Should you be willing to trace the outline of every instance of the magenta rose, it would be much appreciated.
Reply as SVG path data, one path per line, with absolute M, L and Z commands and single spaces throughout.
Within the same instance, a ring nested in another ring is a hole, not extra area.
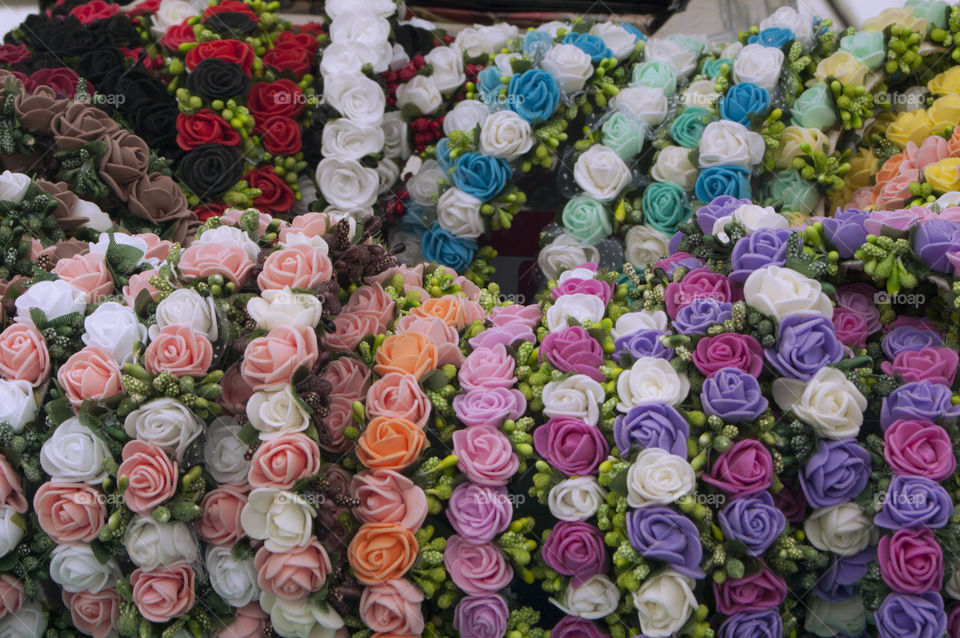
M 493 593 L 505 587 L 513 579 L 513 568 L 506 561 L 499 548 L 494 543 L 474 544 L 458 535 L 453 535 L 448 540 L 443 555 L 445 567 L 455 585 L 466 593 L 472 595 L 480 595 Z
M 796 488 L 787 480 L 783 480 L 783 487 L 780 491 L 773 495 L 774 504 L 784 513 L 788 521 L 795 524 L 803 523 L 806 514 L 807 504 L 802 490 Z
M 482 388 L 455 396 L 452 402 L 453 410 L 458 419 L 465 425 L 470 426 L 483 425 L 498 426 L 508 419 L 515 420 L 523 416 L 527 405 L 525 397 L 519 390 L 507 388 Z
M 874 302 L 874 296 L 877 291 L 873 286 L 863 283 L 843 285 L 837 290 L 836 299 L 836 307 L 854 312 L 865 319 L 867 334 L 873 334 L 881 329 L 880 313 Z
M 589 620 L 575 616 L 565 615 L 554 627 L 550 632 L 550 638 L 610 638 L 609 634 L 602 630 L 594 623 Z
M 849 347 L 865 347 L 866 341 L 868 334 L 867 321 L 863 316 L 852 310 L 839 308 L 834 308 L 833 316 L 833 320 L 835 335 L 840 342 Z
M 717 457 L 710 473 L 702 476 L 703 480 L 721 490 L 732 498 L 763 491 L 773 485 L 773 462 L 771 454 L 763 444 L 753 439 L 746 439 L 735 442 L 731 448 Z
M 698 299 L 713 299 L 720 302 L 732 302 L 737 301 L 734 294 L 732 284 L 726 276 L 706 268 L 699 268 L 689 271 L 680 282 L 672 282 L 666 287 L 665 301 L 670 318 L 675 318 L 678 311 Z
M 692 356 L 695 367 L 708 377 L 723 368 L 730 367 L 739 369 L 754 377 L 759 377 L 763 367 L 763 360 L 762 349 L 759 343 L 751 336 L 735 333 L 725 333 L 712 337 L 707 337 L 700 339 Z
M 572 326 L 559 331 L 547 334 L 542 341 L 539 351 L 539 357 L 541 362 L 546 358 L 554 367 L 563 372 L 572 372 L 586 375 L 598 382 L 606 382 L 605 376 L 600 372 L 599 368 L 603 363 L 603 350 L 601 346 L 586 330 L 579 326 Z
M 505 485 L 519 467 L 519 459 L 513 451 L 510 440 L 499 430 L 488 425 L 478 425 L 454 432 L 453 437 L 454 454 L 458 457 L 458 466 L 465 474 L 468 480 L 479 485 L 494 486 Z
M 892 423 L 884 433 L 884 455 L 894 472 L 905 475 L 925 477 L 935 481 L 942 481 L 951 475 L 956 467 L 956 460 L 953 451 L 952 443 L 948 434 L 940 425 L 927 421 L 902 419 Z
M 515 360 L 507 352 L 505 346 L 500 344 L 490 348 L 479 348 L 475 350 L 464 360 L 459 373 L 459 380 L 462 387 L 466 390 L 501 387 L 508 388 L 515 384 L 516 378 L 514 374 Z
M 532 329 L 538 325 L 542 317 L 542 312 L 539 305 L 532 305 L 528 306 L 518 305 L 510 305 L 508 306 L 499 306 L 494 308 L 491 313 L 490 318 L 494 325 L 503 326 L 515 323 L 526 325 Z
M 611 287 L 607 282 L 594 279 L 568 279 L 552 289 L 551 294 L 554 300 L 564 295 L 575 294 L 587 294 L 597 296 L 604 300 L 604 304 L 608 304 L 611 296 Z
M 595 473 L 599 465 L 608 456 L 609 448 L 606 439 L 598 428 L 575 418 L 562 416 L 552 418 L 534 431 L 534 445 L 538 453 L 552 466 L 569 476 L 581 476 Z
M 882 362 L 881 367 L 884 373 L 890 376 L 898 376 L 906 382 L 928 381 L 932 383 L 948 386 L 952 386 L 954 382 L 960 357 L 956 351 L 948 347 L 928 347 L 921 350 L 903 350 L 896 354 L 892 363 L 888 361 Z
M 608 559 L 602 532 L 588 523 L 576 521 L 562 521 L 556 524 L 542 545 L 541 552 L 544 561 L 550 568 L 563 575 L 572 577 L 571 586 L 578 587 L 594 575 L 608 571 Z
M 492 541 L 495 536 L 505 531 L 512 520 L 513 506 L 506 488 L 502 486 L 495 487 L 478 485 L 464 481 L 453 490 L 446 512 L 447 518 L 456 532 L 470 542 L 479 544 Z
M 884 582 L 894 590 L 902 593 L 916 594 L 941 590 L 944 573 L 944 564 L 942 550 L 932 531 L 926 528 L 902 529 L 880 539 L 877 550 L 877 557 Z
M 786 596 L 786 583 L 781 577 L 764 566 L 760 572 L 738 579 L 727 578 L 722 584 L 713 583 L 717 610 L 724 615 L 731 615 L 737 612 L 754 611 L 776 608 L 783 602 Z

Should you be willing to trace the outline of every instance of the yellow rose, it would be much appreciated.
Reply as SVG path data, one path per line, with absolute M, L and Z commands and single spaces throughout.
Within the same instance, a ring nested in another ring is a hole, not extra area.
M 927 110 L 927 114 L 928 118 L 931 123 L 933 132 L 937 134 L 943 133 L 948 128 L 955 128 L 960 120 L 960 95 L 952 94 L 937 98 Z
M 774 153 L 775 168 L 780 169 L 790 168 L 794 157 L 804 154 L 801 145 L 805 143 L 810 145 L 812 152 L 823 151 L 827 148 L 828 140 L 827 135 L 818 129 L 795 126 L 788 126 L 782 131 L 780 139 L 780 146 Z
M 861 29 L 865 31 L 882 31 L 888 26 L 895 24 L 907 27 L 914 31 L 925 35 L 928 22 L 926 18 L 919 17 L 915 16 L 912 8 L 891 8 L 883 11 L 878 15 L 864 22 Z
M 934 191 L 938 193 L 943 193 L 960 190 L 960 158 L 956 158 L 950 157 L 928 166 L 924 169 L 923 176 L 926 182 L 931 185 Z
M 867 148 L 862 148 L 848 160 L 850 165 L 850 169 L 845 177 L 845 186 L 851 190 L 855 190 L 859 188 L 869 186 L 873 177 L 876 173 L 878 169 L 878 161 L 874 154 Z
M 863 139 L 869 139 L 873 135 L 884 135 L 885 131 L 889 124 L 893 122 L 896 117 L 896 113 L 891 111 L 880 111 L 874 120 L 868 123 L 863 133 Z
M 781 214 L 787 218 L 791 227 L 797 227 L 805 225 L 809 220 L 809 216 L 803 213 L 796 211 L 781 211 Z
M 857 60 L 852 54 L 841 50 L 820 61 L 815 72 L 815 78 L 821 82 L 831 75 L 845 85 L 863 85 L 865 77 L 868 71 L 868 67 Z
M 927 83 L 927 87 L 934 95 L 960 94 L 960 66 L 954 66 L 949 69 L 937 75 Z
M 928 137 L 933 134 L 933 127 L 924 109 L 901 112 L 888 126 L 886 130 L 886 138 L 901 149 L 906 148 L 907 142 L 911 141 L 919 146 Z

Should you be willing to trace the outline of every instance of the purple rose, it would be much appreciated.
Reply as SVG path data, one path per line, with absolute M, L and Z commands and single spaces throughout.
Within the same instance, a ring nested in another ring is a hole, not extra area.
M 626 415 L 621 415 L 616 418 L 614 426 L 614 439 L 623 456 L 627 455 L 633 446 L 643 449 L 654 447 L 664 449 L 675 455 L 686 459 L 688 450 L 689 424 L 677 410 L 668 404 L 660 403 L 650 403 L 633 407 Z
M 506 634 L 509 611 L 506 600 L 498 594 L 490 595 L 467 596 L 460 600 L 455 607 L 453 625 L 461 638 L 497 638 Z
M 749 374 L 737 368 L 723 368 L 704 381 L 703 388 L 700 395 L 704 410 L 712 415 L 717 415 L 727 421 L 734 423 L 753 420 L 760 416 L 768 407 L 768 400 L 764 397 L 757 379 Z
M 668 253 L 673 254 L 679 252 L 679 246 L 681 241 L 685 235 L 683 232 L 677 231 L 671 238 L 668 244 Z
M 704 574 L 700 567 L 702 556 L 702 548 L 697 527 L 688 517 L 668 507 L 661 505 L 650 505 L 629 511 L 626 516 L 627 534 L 631 546 L 644 557 L 666 562 L 679 572 L 693 578 L 703 578 Z
M 526 400 L 524 396 L 519 390 L 504 388 L 480 388 L 455 396 L 451 404 L 455 414 L 459 420 L 467 426 L 486 425 L 498 426 L 507 419 L 519 419 L 526 410 Z
M 892 479 L 883 501 L 881 510 L 874 518 L 876 525 L 889 529 L 924 527 L 934 529 L 944 527 L 950 520 L 953 510 L 953 504 L 949 494 L 941 485 L 928 478 L 896 475 Z
M 787 521 L 785 515 L 775 506 L 771 495 L 764 491 L 734 499 L 724 507 L 719 514 L 719 523 L 726 537 L 742 542 L 746 547 L 747 554 L 751 556 L 761 556 L 784 530 Z
M 947 629 L 947 620 L 942 597 L 938 592 L 929 592 L 921 594 L 890 593 L 881 603 L 874 616 L 879 638 L 942 638 Z
M 504 326 L 498 326 L 485 330 L 478 335 L 470 339 L 470 346 L 475 349 L 483 347 L 488 348 L 492 348 L 499 344 L 509 346 L 520 340 L 533 343 L 537 340 L 531 327 L 519 322 L 514 322 Z
M 704 334 L 712 324 L 721 324 L 727 320 L 732 319 L 732 304 L 728 302 L 723 302 L 710 298 L 697 298 L 687 305 L 679 309 L 673 323 L 675 328 L 680 334 Z
M 792 231 L 788 229 L 779 229 L 761 228 L 738 241 L 734 247 L 730 257 L 732 271 L 729 276 L 730 280 L 742 285 L 752 271 L 771 265 L 784 266 L 786 262 L 787 239 Z
M 939 333 L 934 331 L 905 325 L 898 327 L 886 334 L 882 342 L 882 348 L 887 357 L 893 360 L 900 351 L 918 351 L 930 347 L 938 347 L 943 345 L 943 341 Z
M 546 334 L 539 349 L 540 360 L 547 359 L 554 367 L 563 372 L 572 372 L 586 375 L 598 382 L 605 382 L 605 377 L 598 368 L 603 364 L 604 354 L 601 346 L 586 330 L 579 326 L 571 326 L 557 332 Z
M 866 241 L 867 231 L 863 224 L 869 217 L 868 213 L 855 209 L 842 210 L 838 209 L 833 217 L 819 219 L 828 240 L 833 246 L 841 258 L 846 259 L 852 258 L 855 251 L 861 248 Z
M 951 401 L 952 393 L 948 387 L 926 381 L 919 381 L 905 384 L 897 388 L 883 399 L 880 418 L 881 426 L 885 431 L 894 421 L 903 419 L 912 420 L 938 421 L 960 416 L 960 406 L 953 405 Z
M 851 500 L 860 494 L 867 485 L 871 472 L 871 458 L 869 453 L 852 439 L 834 441 L 820 440 L 815 451 L 799 474 L 800 484 L 807 501 L 815 508 L 823 508 L 841 504 Z
M 567 615 L 559 622 L 554 627 L 550 633 L 550 638 L 610 638 L 609 634 L 601 630 L 594 623 L 589 620 L 574 616 Z
M 780 638 L 783 633 L 782 621 L 777 610 L 762 610 L 738 612 L 727 618 L 720 627 L 716 638 Z
M 715 198 L 695 211 L 696 220 L 702 232 L 706 235 L 712 235 L 715 222 L 720 218 L 732 215 L 734 211 L 742 205 L 752 203 L 751 199 L 739 199 L 729 195 L 722 195 Z
M 641 329 L 618 338 L 615 343 L 614 358 L 625 367 L 630 365 L 630 359 L 637 360 L 643 357 L 652 357 L 670 360 L 674 355 L 674 349 L 664 346 L 659 339 L 667 333 L 654 329 Z
M 592 295 L 601 297 L 606 305 L 609 301 L 612 293 L 610 285 L 607 282 L 595 279 L 568 279 L 555 287 L 550 291 L 554 300 L 560 297 L 560 296 L 579 293 Z
M 599 427 L 589 425 L 578 419 L 569 417 L 553 417 L 534 431 L 534 445 L 537 453 L 551 465 L 568 476 L 581 476 L 595 473 L 598 466 L 609 454 L 609 446 Z
M 596 574 L 606 572 L 609 566 L 603 532 L 586 522 L 572 521 L 560 521 L 554 527 L 541 546 L 541 555 L 547 566 L 562 575 L 572 576 L 571 586 L 577 587 Z
M 803 380 L 810 380 L 820 369 L 838 362 L 844 357 L 844 345 L 836 338 L 833 322 L 821 315 L 792 314 L 783 318 L 778 327 L 775 347 L 766 349 L 765 354 L 766 360 L 777 372 L 786 377 Z
M 506 488 L 502 486 L 483 486 L 468 482 L 464 482 L 457 486 L 453 491 L 445 514 L 454 530 L 466 540 L 475 544 L 483 544 L 492 541 L 495 536 L 506 530 L 512 520 L 513 508 Z
M 873 546 L 850 556 L 838 556 L 831 567 L 824 574 L 813 590 L 816 594 L 829 602 L 837 603 L 846 601 L 858 595 L 858 583 L 866 574 L 871 563 L 876 559 L 877 548 Z
M 942 273 L 953 273 L 954 269 L 948 258 L 947 254 L 960 248 L 960 224 L 944 219 L 932 218 L 923 223 L 918 225 L 913 236 L 913 249 L 917 256 L 934 271 Z

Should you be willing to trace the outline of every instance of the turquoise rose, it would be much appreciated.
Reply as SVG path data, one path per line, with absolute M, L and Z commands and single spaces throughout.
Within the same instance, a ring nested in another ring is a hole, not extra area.
M 831 97 L 825 84 L 820 84 L 804 91 L 794 103 L 791 109 L 792 124 L 803 128 L 828 129 L 836 123 L 837 115 Z
M 706 60 L 703 65 L 702 72 L 707 75 L 709 79 L 715 79 L 721 72 L 724 64 L 731 68 L 733 65 L 733 60 L 726 58 L 721 58 L 717 59 Z
M 674 95 L 676 91 L 677 81 L 676 74 L 670 65 L 662 61 L 649 61 L 637 65 L 634 67 L 630 84 L 631 87 L 639 87 L 660 88 L 668 98 Z
M 683 189 L 675 184 L 667 182 L 656 182 L 648 185 L 643 194 L 641 205 L 645 224 L 668 235 L 672 235 L 676 232 L 678 224 L 682 223 L 688 220 L 692 212 L 689 202 Z
M 612 224 L 609 212 L 601 202 L 585 194 L 574 197 L 568 201 L 561 214 L 561 220 L 568 233 L 584 244 L 594 244 L 612 233 Z
M 804 179 L 797 170 L 789 169 L 775 174 L 772 180 L 766 185 L 767 196 L 783 201 L 783 210 L 795 211 L 807 215 L 811 214 L 815 209 L 820 199 L 820 194 L 816 187 Z
M 713 111 L 702 107 L 691 106 L 687 108 L 675 118 L 670 127 L 670 135 L 675 142 L 681 146 L 688 148 L 697 148 L 701 137 L 706 125 L 714 119 Z
M 879 68 L 886 59 L 883 32 L 879 31 L 861 31 L 851 35 L 842 37 L 840 41 L 840 49 L 850 53 L 860 62 L 873 70 Z
M 641 122 L 624 114 L 623 112 L 616 111 L 602 124 L 602 140 L 604 145 L 614 150 L 623 161 L 628 161 L 641 151 L 644 141 L 645 125 Z
M 699 38 L 692 36 L 678 34 L 666 36 L 666 39 L 681 45 L 686 49 L 693 52 L 698 56 L 702 54 L 706 47 L 706 42 Z

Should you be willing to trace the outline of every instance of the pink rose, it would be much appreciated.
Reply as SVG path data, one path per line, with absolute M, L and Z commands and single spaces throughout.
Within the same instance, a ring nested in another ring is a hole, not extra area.
M 113 633 L 120 616 L 120 597 L 115 588 L 108 588 L 95 593 L 84 591 L 77 593 L 62 592 L 63 604 L 70 610 L 72 622 L 78 630 L 95 638 L 106 638 Z
M 111 294 L 113 290 L 114 283 L 107 266 L 105 256 L 100 253 L 89 253 L 68 258 L 58 260 L 52 271 L 62 280 L 66 281 L 74 288 L 86 294 L 87 303 L 96 303 L 102 298 Z
M 351 357 L 340 357 L 326 365 L 322 373 L 322 378 L 331 384 L 331 396 L 340 395 L 355 400 L 361 400 L 366 394 L 371 384 L 372 373 L 369 368 L 358 360 Z
M 477 544 L 491 542 L 496 535 L 506 531 L 510 524 L 513 514 L 513 504 L 505 487 L 480 486 L 469 482 L 459 484 L 453 491 L 446 512 L 446 516 L 454 530 L 466 540 Z
M 394 316 L 395 302 L 383 289 L 379 284 L 375 283 L 371 285 L 359 287 L 352 293 L 347 302 L 343 307 L 342 312 L 353 314 L 369 314 L 377 319 L 377 333 L 384 332 Z
M 499 548 L 494 543 L 472 544 L 459 535 L 454 535 L 449 538 L 443 555 L 445 567 L 451 579 L 458 588 L 471 595 L 479 595 L 496 592 L 505 587 L 513 579 L 513 568 L 505 559 Z
M 135 307 L 136 300 L 142 291 L 146 291 L 154 302 L 160 291 L 150 283 L 150 279 L 159 275 L 158 270 L 152 269 L 144 272 L 134 274 L 129 277 L 127 285 L 123 287 L 122 292 L 126 305 L 132 308 Z
M 470 346 L 475 349 L 483 347 L 491 348 L 497 345 L 509 346 L 518 341 L 526 341 L 530 343 L 536 343 L 536 336 L 531 328 L 519 322 L 516 322 L 505 326 L 497 326 L 485 330 L 469 340 Z
M 874 296 L 877 292 L 875 288 L 868 284 L 850 284 L 842 286 L 838 289 L 836 297 L 836 307 L 846 310 L 850 310 L 864 318 L 867 334 L 873 334 L 881 329 L 880 313 L 874 302 Z
M 598 383 L 606 382 L 606 377 L 599 369 L 605 360 L 602 345 L 580 326 L 570 326 L 561 330 L 549 333 L 543 338 L 538 355 L 541 362 L 546 358 L 554 367 L 563 372 L 572 372 L 578 374 L 585 374 Z
M 215 274 L 220 274 L 240 288 L 245 284 L 254 266 L 243 247 L 233 244 L 204 243 L 192 245 L 182 252 L 178 266 L 185 279 L 190 280 L 200 277 L 209 277 Z
M 884 582 L 897 592 L 909 594 L 917 594 L 941 590 L 944 573 L 944 564 L 942 550 L 932 531 L 926 528 L 918 529 L 901 529 L 880 539 L 877 549 L 877 557 Z
M 275 389 L 291 382 L 296 371 L 300 368 L 312 369 L 319 355 L 316 333 L 309 327 L 276 326 L 265 336 L 252 339 L 246 347 L 241 365 L 241 372 L 245 380 L 255 391 Z
M 280 433 L 276 437 L 262 443 L 253 454 L 248 477 L 249 484 L 255 488 L 267 487 L 281 489 L 290 489 L 297 481 L 319 474 L 321 464 L 320 451 L 316 443 L 309 436 L 299 433 Z
M 307 212 L 293 218 L 290 223 L 281 229 L 279 236 L 280 242 L 286 244 L 288 240 L 289 235 L 293 233 L 300 234 L 310 237 L 322 237 L 330 226 L 328 214 L 317 212 Z
M 672 282 L 667 286 L 665 294 L 665 301 L 668 313 L 674 319 L 679 310 L 697 299 L 705 298 L 714 299 L 721 302 L 732 302 L 736 301 L 732 286 L 728 278 L 721 274 L 706 268 L 697 268 L 688 272 L 680 282 Z
M 125 444 L 122 453 L 122 461 L 117 471 L 117 477 L 126 476 L 129 482 L 124 494 L 124 499 L 128 507 L 136 513 L 148 514 L 156 507 L 171 498 L 176 490 L 178 479 L 177 464 L 171 460 L 161 448 L 139 440 L 132 440 Z
M 366 396 L 366 410 L 370 417 L 384 416 L 391 417 L 402 417 L 422 427 L 426 426 L 432 407 L 430 400 L 423 392 L 416 377 L 410 374 L 396 373 L 389 373 L 370 386 Z
M 553 299 L 557 299 L 561 296 L 573 294 L 587 294 L 599 297 L 603 300 L 604 304 L 608 304 L 612 293 L 610 285 L 607 282 L 595 279 L 584 279 L 572 278 L 566 280 L 550 290 Z
M 764 566 L 762 570 L 754 574 L 737 579 L 728 578 L 721 584 L 714 583 L 714 592 L 717 610 L 722 614 L 729 615 L 742 611 L 755 611 L 776 608 L 786 599 L 786 584 L 782 578 Z
M 183 615 L 193 607 L 195 598 L 195 573 L 189 565 L 180 564 L 171 566 L 165 566 L 149 572 L 145 572 L 138 568 L 129 576 L 133 591 L 133 600 L 143 617 L 153 622 L 162 623 Z
M 951 475 L 957 466 L 950 437 L 942 427 L 929 421 L 901 419 L 893 422 L 884 433 L 884 452 L 886 460 L 891 466 L 894 472 L 907 475 L 925 477 L 935 481 L 942 481 Z
M 699 340 L 692 357 L 697 369 L 708 377 L 723 368 L 731 366 L 758 378 L 763 368 L 763 357 L 761 345 L 752 336 L 735 333 L 724 333 L 713 337 L 706 337 Z
M 909 188 L 910 184 L 918 180 L 920 172 L 914 167 L 904 167 L 909 162 L 905 161 L 901 165 L 901 172 L 882 185 L 875 199 L 875 205 L 879 208 L 888 210 L 902 207 L 911 195 Z M 892 219 L 893 223 L 900 222 L 896 219 Z
M 580 521 L 561 521 L 556 524 L 541 546 L 541 555 L 547 566 L 563 575 L 572 577 L 571 586 L 576 588 L 596 574 L 605 573 L 610 569 L 603 534 L 599 529 L 588 523 Z
M 848 204 L 849 207 L 861 210 L 865 209 L 868 206 L 873 206 L 875 201 L 872 188 L 868 186 L 862 187 L 854 191 Z
M 834 309 L 832 318 L 836 337 L 840 342 L 849 347 L 865 347 L 868 334 L 868 329 L 866 319 L 855 311 L 837 307 Z
M 161 261 L 166 259 L 169 255 L 172 245 L 172 241 L 164 240 L 152 233 L 142 233 L 134 236 L 147 243 L 147 250 L 143 257 L 146 259 L 156 259 Z
M 237 415 L 246 414 L 246 404 L 254 392 L 253 388 L 245 381 L 241 373 L 239 363 L 235 363 L 227 369 L 221 382 L 222 392 L 218 401 L 227 415 Z
M 883 234 L 883 228 L 886 227 L 895 230 L 906 230 L 922 220 L 927 215 L 916 208 L 909 209 L 887 210 L 872 211 L 864 222 L 864 227 L 869 234 L 873 234 L 879 236 Z M 879 198 L 876 206 L 880 207 Z
M 916 147 L 913 142 L 908 142 L 908 157 L 913 154 L 918 169 L 922 170 L 926 167 L 950 156 L 947 140 L 937 135 L 932 135 L 924 140 L 920 146 Z M 915 146 L 911 154 L 911 145 Z
M 234 208 L 227 208 L 220 217 L 224 224 L 239 227 L 243 215 L 245 210 Z M 257 233 L 264 234 L 269 226 L 273 222 L 273 217 L 268 213 L 262 212 L 258 212 L 258 228 Z M 301 217 L 305 217 L 309 215 L 319 215 L 322 213 L 308 213 L 294 218 L 294 222 Z
M 519 459 L 512 449 L 511 442 L 502 432 L 488 425 L 478 425 L 454 432 L 453 437 L 454 453 L 458 458 L 458 466 L 465 474 L 467 479 L 476 484 L 492 486 L 505 485 L 519 467 Z
M 330 279 L 332 275 L 332 265 L 330 259 L 315 247 L 305 244 L 297 244 L 272 252 L 264 262 L 262 270 L 256 281 L 261 290 L 291 288 L 312 288 Z
M 12 468 L 4 456 L 0 453 L 0 504 L 11 506 L 17 513 L 25 513 L 29 507 L 23 491 L 21 478 L 18 472 Z
M 97 346 L 87 346 L 70 357 L 58 370 L 57 379 L 71 404 L 77 406 L 86 399 L 97 401 L 111 397 L 122 391 L 120 368 L 107 351 Z
M 34 387 L 41 385 L 49 377 L 51 366 L 50 357 L 44 338 L 36 328 L 24 323 L 14 323 L 7 327 L 0 335 L 0 376 L 8 380 L 21 380 L 29 382 Z
M 254 564 L 258 572 L 258 583 L 261 589 L 283 599 L 293 600 L 301 598 L 321 589 L 332 569 L 329 557 L 323 546 L 314 538 L 308 544 L 288 552 L 274 553 L 263 547 L 257 551 Z
M 244 536 L 240 518 L 242 510 L 248 501 L 246 489 L 228 485 L 223 485 L 207 493 L 200 503 L 203 513 L 197 527 L 197 534 L 202 540 L 215 545 L 231 545 Z
M 24 593 L 22 585 L 19 580 L 9 573 L 3 573 L 0 577 L 0 618 L 4 618 L 9 614 L 16 614 L 20 609 L 24 601 Z
M 463 354 L 460 349 L 459 342 L 459 334 L 456 328 L 447 324 L 441 319 L 437 317 L 418 317 L 411 315 L 407 315 L 400 318 L 395 322 L 394 329 L 395 334 L 402 334 L 406 332 L 416 332 L 425 336 L 437 347 L 437 367 L 449 364 L 459 367 L 463 361 Z
M 458 377 L 462 388 L 469 390 L 484 388 L 510 388 L 517 382 L 514 374 L 515 360 L 507 352 L 504 345 L 500 344 L 491 348 L 479 348 L 475 350 L 464 360 Z
M 421 608 L 424 596 L 420 589 L 405 579 L 395 579 L 365 588 L 361 596 L 359 611 L 361 619 L 369 629 L 390 636 L 418 636 L 423 633 L 425 626 Z
M 497 388 L 489 389 L 483 388 L 455 396 L 452 403 L 454 413 L 463 424 L 468 426 L 489 425 L 497 427 L 509 418 L 515 420 L 523 416 L 527 405 L 525 396 L 517 389 Z
M 952 386 L 954 382 L 960 357 L 956 351 L 947 347 L 929 347 L 918 351 L 908 350 L 901 350 L 895 357 L 893 362 L 885 361 L 881 363 L 881 369 L 889 376 L 898 376 L 906 382 L 928 381 L 937 384 Z
M 334 319 L 334 332 L 325 334 L 323 342 L 328 349 L 339 352 L 353 352 L 357 346 L 366 336 L 378 334 L 376 317 L 372 315 L 362 315 L 343 313 Z
M 702 476 L 703 480 L 721 490 L 732 498 L 760 492 L 772 486 L 773 482 L 773 462 L 771 454 L 763 444 L 753 439 L 744 439 L 733 444 L 731 448 L 717 457 L 710 473 Z
M 491 319 L 495 326 L 504 326 L 513 323 L 520 323 L 526 325 L 532 329 L 536 327 L 540 322 L 542 317 L 542 311 L 537 304 L 528 306 L 519 305 L 501 306 L 493 308 L 491 315 Z
M 893 321 L 883 326 L 883 334 L 886 334 L 899 327 L 906 326 L 914 327 L 921 330 L 929 330 L 935 332 L 941 336 L 943 336 L 936 323 L 928 319 L 920 317 L 913 317 L 900 315 Z
M 329 434 L 330 440 L 326 442 L 322 436 L 320 446 L 325 451 L 336 453 L 342 453 L 352 448 L 355 442 L 344 437 L 344 429 L 352 424 L 353 416 L 353 403 L 355 399 L 331 394 L 329 405 L 329 414 L 323 420 L 324 431 Z
M 424 522 L 427 512 L 427 504 L 425 492 L 409 479 L 398 473 L 390 470 L 365 470 L 353 476 L 350 486 L 350 496 L 358 500 L 359 504 L 353 510 L 358 519 L 365 523 L 394 523 L 416 532 Z
M 402 265 L 388 269 L 380 274 L 366 278 L 365 281 L 372 283 L 378 283 L 385 286 L 390 284 L 395 275 L 400 275 L 402 282 L 402 291 L 396 291 L 405 295 L 414 290 L 419 291 L 421 300 L 429 299 L 429 294 L 422 288 L 424 264 L 419 264 L 413 268 L 406 265 Z
M 265 633 L 268 617 L 256 601 L 241 608 L 237 609 L 233 621 L 215 634 L 215 638 L 261 638 Z
M 213 355 L 212 344 L 206 336 L 196 332 L 187 324 L 166 325 L 145 350 L 144 357 L 145 366 L 150 373 L 157 374 L 168 372 L 177 376 L 203 377 L 211 365 Z
M 51 481 L 41 485 L 34 496 L 33 502 L 40 526 L 57 544 L 64 544 L 78 542 L 89 542 L 96 538 L 104 523 L 106 510 L 99 491 L 87 485 L 62 481 Z

